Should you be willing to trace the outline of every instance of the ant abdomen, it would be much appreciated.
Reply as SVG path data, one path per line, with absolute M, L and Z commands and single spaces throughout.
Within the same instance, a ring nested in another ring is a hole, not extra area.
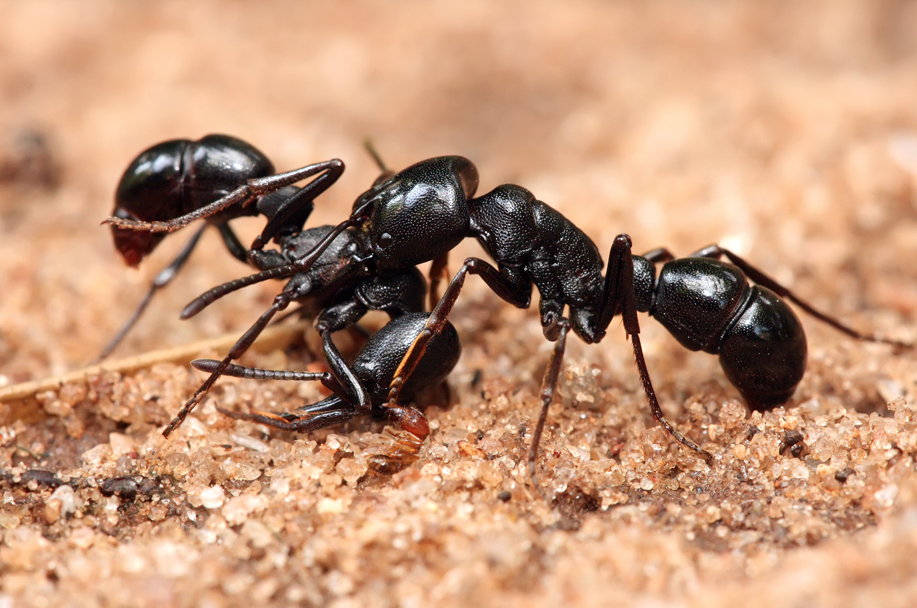
M 724 373 L 753 409 L 766 410 L 787 402 L 804 374 L 806 360 L 806 339 L 801 323 L 791 308 L 769 289 L 750 285 L 745 274 L 736 266 L 716 259 L 695 257 L 670 261 L 663 266 L 654 287 L 650 312 L 686 349 L 719 355 Z M 634 264 L 641 270 L 637 274 L 646 273 L 646 266 Z M 635 281 L 645 285 L 647 281 Z M 638 289 L 638 303 L 641 299 Z
M 802 324 L 791 308 L 773 292 L 760 286 L 754 286 L 747 306 L 722 338 L 719 347 L 720 363 L 728 379 L 740 392 L 752 409 L 767 410 L 785 403 L 792 395 L 803 376 L 806 367 L 807 343 Z

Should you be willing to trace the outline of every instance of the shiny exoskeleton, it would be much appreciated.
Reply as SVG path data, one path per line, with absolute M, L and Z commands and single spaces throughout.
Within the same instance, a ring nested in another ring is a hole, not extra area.
M 633 347 L 637 367 L 654 417 L 677 441 L 709 457 L 695 442 L 680 435 L 662 415 L 645 362 L 639 337 L 638 310 L 654 316 L 688 348 L 718 354 L 727 375 L 753 407 L 768 408 L 788 400 L 805 370 L 805 338 L 798 320 L 782 299 L 791 301 L 819 319 L 857 339 L 901 344 L 857 332 L 815 309 L 732 252 L 713 245 L 679 261 L 663 248 L 641 257 L 632 255 L 630 237 L 623 233 L 614 240 L 606 265 L 592 240 L 564 216 L 518 185 L 503 185 L 477 198 L 478 172 L 468 159 L 451 156 L 425 160 L 377 182 L 355 201 L 351 215 L 310 252 L 291 265 L 274 268 L 213 290 L 221 295 L 259 281 L 306 272 L 339 233 L 349 233 L 354 250 L 329 282 L 407 269 L 428 261 L 443 269 L 448 252 L 465 238 L 476 238 L 496 265 L 479 258 L 468 258 L 448 286 L 395 372 L 390 386 L 387 407 L 396 407 L 407 382 L 418 369 L 430 340 L 446 328 L 447 318 L 469 273 L 479 275 L 498 296 L 521 309 L 530 306 L 533 286 L 539 290 L 541 321 L 546 338 L 556 343 L 541 386 L 542 409 L 529 452 L 530 470 L 534 477 L 534 461 L 561 366 L 568 330 L 572 330 L 587 343 L 599 343 L 613 317 L 620 315 Z M 653 266 L 665 261 L 657 279 Z
M 244 413 L 219 410 L 235 418 L 249 420 L 285 430 L 306 432 L 342 423 L 360 415 L 371 414 L 388 417 L 396 426 L 388 431 L 393 443 L 392 449 L 371 459 L 370 464 L 376 472 L 392 472 L 413 461 L 429 432 L 429 427 L 423 415 L 414 408 L 398 406 L 385 408 L 389 386 L 400 362 L 428 317 L 426 313 L 409 313 L 393 319 L 371 337 L 350 365 L 344 361 L 328 334 L 322 334 L 331 372 L 309 372 L 265 370 L 233 365 L 226 366 L 221 373 L 237 377 L 272 380 L 320 381 L 332 391 L 332 395 L 316 403 L 303 406 L 293 411 L 279 414 L 259 411 Z M 425 356 L 402 391 L 402 402 L 412 404 L 419 392 L 443 382 L 457 363 L 461 352 L 461 345 L 455 328 L 449 323 L 430 343 Z M 214 372 L 221 363 L 210 359 L 193 361 L 192 365 L 201 371 Z
M 683 346 L 693 351 L 702 351 L 719 356 L 720 363 L 727 377 L 753 409 L 769 409 L 788 401 L 803 376 L 806 365 L 807 343 L 801 323 L 793 311 L 772 291 L 764 287 L 749 284 L 747 276 L 735 265 L 704 257 L 693 257 L 669 261 L 663 265 L 657 279 L 654 265 L 645 257 L 634 256 L 636 309 L 641 312 L 647 312 L 663 325 Z
M 228 222 L 242 216 L 264 216 L 268 221 L 251 248 L 257 250 L 270 240 L 299 233 L 313 208 L 313 200 L 337 180 L 345 168 L 340 160 L 328 161 L 276 176 L 273 164 L 263 153 L 248 143 L 228 135 L 208 135 L 198 140 L 179 139 L 162 142 L 140 153 L 126 169 L 117 187 L 113 216 L 105 221 L 111 224 L 115 247 L 129 266 L 136 266 L 154 250 L 167 234 L 197 219 L 206 220 L 173 261 L 155 277 L 147 294 L 130 319 L 105 348 L 100 358 L 108 356 L 132 327 L 149 303 L 154 293 L 168 284 L 187 261 L 206 227 L 213 226 L 218 230 L 227 249 L 232 256 L 247 264 L 249 251 L 240 241 Z M 301 190 L 290 184 L 314 176 L 318 176 Z

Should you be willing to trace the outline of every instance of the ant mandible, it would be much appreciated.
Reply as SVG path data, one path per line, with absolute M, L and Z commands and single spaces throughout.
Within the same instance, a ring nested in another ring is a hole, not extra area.
M 212 134 L 198 140 L 178 139 L 161 142 L 140 153 L 130 164 L 122 176 L 116 191 L 113 215 L 102 223 L 112 224 L 112 235 L 116 249 L 129 266 L 137 266 L 167 235 L 198 219 L 208 222 L 194 234 L 171 263 L 156 275 L 143 299 L 129 319 L 104 348 L 98 359 L 104 359 L 113 351 L 136 323 L 157 291 L 170 283 L 185 264 L 208 226 L 216 226 L 230 255 L 247 264 L 251 252 L 260 250 L 269 240 L 299 233 L 313 208 L 313 200 L 335 182 L 345 169 L 342 161 L 335 159 L 311 165 L 287 173 L 275 174 L 274 166 L 266 156 L 252 145 L 231 136 Z M 262 215 L 269 220 L 249 251 L 245 248 L 229 225 L 229 221 L 239 217 Z M 312 176 L 318 176 L 300 190 L 291 185 Z
M 350 217 L 337 228 L 354 232 L 358 250 L 340 272 L 371 274 L 433 261 L 442 268 L 449 251 L 465 238 L 475 237 L 497 266 L 475 257 L 466 259 L 406 353 L 390 384 L 387 408 L 396 406 L 405 384 L 417 368 L 431 339 L 442 331 L 468 274 L 478 274 L 499 297 L 519 308 L 529 308 L 533 286 L 539 290 L 541 322 L 546 339 L 556 342 L 540 388 L 541 409 L 528 455 L 530 473 L 534 481 L 534 463 L 559 373 L 570 328 L 588 344 L 601 341 L 612 318 L 620 314 L 633 348 L 637 368 L 654 418 L 679 442 L 709 459 L 710 455 L 696 443 L 677 432 L 663 416 L 643 356 L 637 312 L 647 312 L 671 332 L 685 347 L 718 355 L 727 377 L 753 409 L 770 409 L 788 400 L 803 376 L 806 358 L 806 341 L 802 326 L 784 299 L 854 339 L 908 347 L 901 342 L 861 333 L 816 309 L 731 251 L 714 245 L 679 260 L 663 248 L 643 256 L 633 256 L 630 236 L 622 234 L 615 238 L 603 276 L 603 260 L 594 242 L 568 219 L 520 186 L 505 184 L 476 199 L 478 173 L 474 165 L 464 157 L 452 156 L 424 160 L 380 182 L 356 199 Z M 302 272 L 328 243 L 322 243 L 298 262 L 235 282 L 240 286 Z M 235 289 L 227 283 L 221 294 Z M 655 264 L 664 263 L 657 277 Z

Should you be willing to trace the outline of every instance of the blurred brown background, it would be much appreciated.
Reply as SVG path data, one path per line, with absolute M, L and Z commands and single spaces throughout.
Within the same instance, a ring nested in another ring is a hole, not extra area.
M 8 385 L 70 371 L 88 363 L 131 312 L 154 273 L 170 260 L 186 236 L 172 236 L 138 272 L 123 267 L 99 221 L 111 212 L 113 191 L 123 169 L 140 150 L 165 139 L 223 132 L 251 141 L 283 171 L 335 156 L 347 162 L 347 173 L 320 202 L 310 224 L 337 223 L 377 172 L 362 143 L 371 137 L 389 165 L 398 168 L 437 154 L 464 154 L 479 166 L 482 193 L 503 182 L 519 183 L 570 218 L 606 250 L 616 233 L 631 233 L 638 253 L 663 245 L 682 255 L 716 241 L 735 249 L 818 306 L 862 328 L 914 340 L 917 294 L 917 4 L 908 1 L 738 2 L 195 2 L 3 2 L 0 46 L 0 383 Z M 860 475 L 869 481 L 843 502 L 819 498 L 819 533 L 800 532 L 777 516 L 733 525 L 713 543 L 716 516 L 673 514 L 679 491 L 660 499 L 640 474 L 615 483 L 632 512 L 611 508 L 609 466 L 596 466 L 582 492 L 602 506 L 564 530 L 556 510 L 525 490 L 518 467 L 527 439 L 511 455 L 488 451 L 488 460 L 513 456 L 500 481 L 448 487 L 449 473 L 466 454 L 426 454 L 409 477 L 361 490 L 345 483 L 334 490 L 380 506 L 314 515 L 328 488 L 304 484 L 312 498 L 271 498 L 262 538 L 226 513 L 193 505 L 210 524 L 171 513 L 163 524 L 90 491 L 83 527 L 45 516 L 51 488 L 23 486 L 17 472 L 34 467 L 77 476 L 79 467 L 105 463 L 39 457 L 53 446 L 87 451 L 113 433 L 130 438 L 138 463 L 117 465 L 133 475 L 163 454 L 153 420 L 124 422 L 93 410 L 92 392 L 77 399 L 75 411 L 32 414 L 28 426 L 3 406 L 5 503 L 26 505 L 3 521 L 0 603 L 110 604 L 223 605 L 248 601 L 356 605 L 482 604 L 702 604 L 767 602 L 857 604 L 857 590 L 897 606 L 914 592 L 915 489 L 907 416 L 892 419 L 887 403 L 898 397 L 915 402 L 914 353 L 857 344 L 807 319 L 811 370 L 790 405 L 804 429 L 835 424 L 837 407 L 859 421 L 899 420 L 896 459 Z M 430 445 L 450 444 L 450 427 L 485 434 L 533 420 L 538 380 L 548 351 L 533 311 L 512 310 L 472 279 L 454 314 L 467 350 L 454 382 L 459 402 L 448 411 Z M 268 305 L 276 284 L 240 292 L 189 323 L 176 319 L 182 305 L 209 286 L 247 272 L 210 234 L 181 277 L 157 299 L 117 355 L 135 354 L 245 328 Z M 616 322 L 601 347 L 570 346 L 568 363 L 575 369 L 601 369 L 602 387 L 564 389 L 601 392 L 587 414 L 557 406 L 548 451 L 568 458 L 565 445 L 587 445 L 623 466 L 604 443 L 652 429 L 621 328 Z M 715 423 L 736 399 L 713 358 L 686 353 L 651 320 L 644 320 L 647 359 L 666 411 L 677 420 L 697 402 Z M 723 443 L 725 467 L 704 474 L 714 502 L 727 499 L 742 459 L 729 450 L 745 436 L 738 425 Z M 466 386 L 481 368 L 489 400 L 507 394 L 519 412 L 486 423 L 472 417 L 498 407 Z M 440 503 L 439 520 L 413 536 L 396 527 Z M 393 534 L 360 549 L 347 546 L 347 534 L 381 526 Z M 175 402 L 200 379 L 180 369 L 157 372 L 184 374 Z M 203 485 L 233 485 L 225 466 Z M 452 518 L 466 508 L 459 520 L 489 523 L 465 532 Z M 785 462 L 785 455 L 770 454 L 757 471 Z M 283 457 L 260 464 L 266 482 Z M 515 492 L 507 506 L 493 498 L 500 489 Z M 481 250 L 465 243 L 451 261 Z M 247 221 L 243 242 L 259 229 L 258 220 Z M 680 450 L 654 434 L 665 454 Z M 814 478 L 820 459 L 802 461 Z M 290 445 L 296 438 L 282 435 L 270 445 Z M 123 591 L 105 585 L 100 567 Z M 448 540 L 420 541 L 450 530 Z M 775 430 L 797 425 L 772 419 Z

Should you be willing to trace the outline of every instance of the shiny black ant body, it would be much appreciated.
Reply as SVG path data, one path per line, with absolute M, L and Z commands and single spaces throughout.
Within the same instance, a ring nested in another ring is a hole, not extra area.
M 478 169 L 466 158 L 454 156 L 428 159 L 378 181 L 355 201 L 350 217 L 335 228 L 311 252 L 296 261 L 216 288 L 189 306 L 204 307 L 208 300 L 263 280 L 306 273 L 338 234 L 347 233 L 353 248 L 327 283 L 408 269 L 429 260 L 442 269 L 449 251 L 465 238 L 475 237 L 497 266 L 479 258 L 467 258 L 411 344 L 393 376 L 385 408 L 397 407 L 405 386 L 419 367 L 430 341 L 442 331 L 468 274 L 478 274 L 499 297 L 522 309 L 530 306 L 533 285 L 541 296 L 539 307 L 544 336 L 556 344 L 541 386 L 541 410 L 529 453 L 529 469 L 534 478 L 534 463 L 561 365 L 570 328 L 587 343 L 601 342 L 613 317 L 621 314 L 653 416 L 676 440 L 706 457 L 711 456 L 696 443 L 677 432 L 665 418 L 659 406 L 643 356 L 637 312 L 653 315 L 687 348 L 717 354 L 728 377 L 753 409 L 770 409 L 790 398 L 805 371 L 806 341 L 799 319 L 782 299 L 789 300 L 817 318 L 856 339 L 900 345 L 904 344 L 860 333 L 818 311 L 735 254 L 716 245 L 679 260 L 662 248 L 643 256 L 633 256 L 630 236 L 621 233 L 613 242 L 606 267 L 594 242 L 570 221 L 520 186 L 503 185 L 477 198 Z M 657 277 L 655 264 L 664 263 Z
M 556 344 L 541 387 L 542 408 L 528 457 L 533 465 L 560 369 L 567 333 L 571 329 L 589 344 L 602 340 L 611 319 L 620 313 L 654 417 L 677 441 L 709 457 L 697 444 L 676 431 L 662 414 L 647 370 L 640 340 L 637 312 L 647 312 L 669 330 L 685 347 L 718 355 L 726 375 L 753 409 L 770 409 L 788 400 L 803 376 L 806 358 L 806 340 L 801 324 L 784 300 L 789 300 L 822 321 L 856 339 L 902 345 L 898 342 L 863 334 L 818 311 L 734 253 L 714 245 L 680 260 L 662 248 L 643 256 L 633 256 L 630 236 L 623 234 L 615 238 L 604 274 L 602 257 L 592 240 L 556 210 L 541 202 L 521 186 L 503 185 L 476 199 L 478 176 L 475 166 L 465 158 L 452 156 L 424 160 L 380 182 L 356 199 L 351 216 L 339 228 L 353 233 L 356 250 L 340 271 L 342 276 L 379 273 L 431 261 L 442 264 L 447 253 L 464 238 L 475 237 L 497 266 L 478 258 L 467 258 L 407 352 L 392 381 L 387 406 L 396 406 L 404 386 L 418 367 L 429 341 L 442 330 L 468 274 L 478 274 L 499 297 L 520 308 L 529 307 L 533 285 L 539 292 L 543 333 Z M 301 262 L 247 278 L 236 284 L 245 285 L 269 278 L 302 272 L 308 268 L 308 255 Z M 657 277 L 655 264 L 664 263 Z
M 409 313 L 393 319 L 371 336 L 350 366 L 345 362 L 327 333 L 322 334 L 331 372 L 310 372 L 266 370 L 233 365 L 223 366 L 222 375 L 263 380 L 319 381 L 334 393 L 329 397 L 287 413 L 255 412 L 241 413 L 218 409 L 233 418 L 249 420 L 285 430 L 306 432 L 342 423 L 361 415 L 387 416 L 396 426 L 388 432 L 393 444 L 392 449 L 372 457 L 368 463 L 375 472 L 394 472 L 413 461 L 429 432 L 429 427 L 424 416 L 414 408 L 398 406 L 385 408 L 390 383 L 401 361 L 429 315 L 425 313 Z M 443 382 L 457 363 L 461 352 L 461 345 L 455 328 L 448 321 L 442 332 L 431 340 L 425 356 L 404 386 L 402 397 L 403 403 L 412 403 L 419 392 Z M 210 359 L 194 360 L 191 365 L 199 370 L 212 373 L 219 370 L 222 362 Z
M 171 263 L 158 273 L 134 313 L 103 350 L 98 359 L 104 359 L 114 350 L 137 321 L 150 302 L 155 292 L 169 284 L 185 264 L 208 226 L 217 228 L 230 255 L 248 264 L 250 251 L 243 246 L 228 223 L 235 218 L 262 215 L 269 220 L 251 248 L 259 251 L 270 239 L 289 236 L 299 232 L 313 209 L 313 200 L 335 182 L 344 170 L 343 162 L 335 159 L 286 173 L 276 174 L 272 163 L 262 152 L 246 142 L 228 135 L 208 135 L 198 140 L 178 139 L 161 142 L 140 153 L 130 164 L 122 176 L 116 191 L 113 215 L 105 221 L 112 225 L 112 235 L 116 249 L 129 266 L 136 266 L 157 247 L 166 235 L 200 218 L 208 222 L 196 232 Z M 301 189 L 290 184 L 318 175 L 314 180 Z

